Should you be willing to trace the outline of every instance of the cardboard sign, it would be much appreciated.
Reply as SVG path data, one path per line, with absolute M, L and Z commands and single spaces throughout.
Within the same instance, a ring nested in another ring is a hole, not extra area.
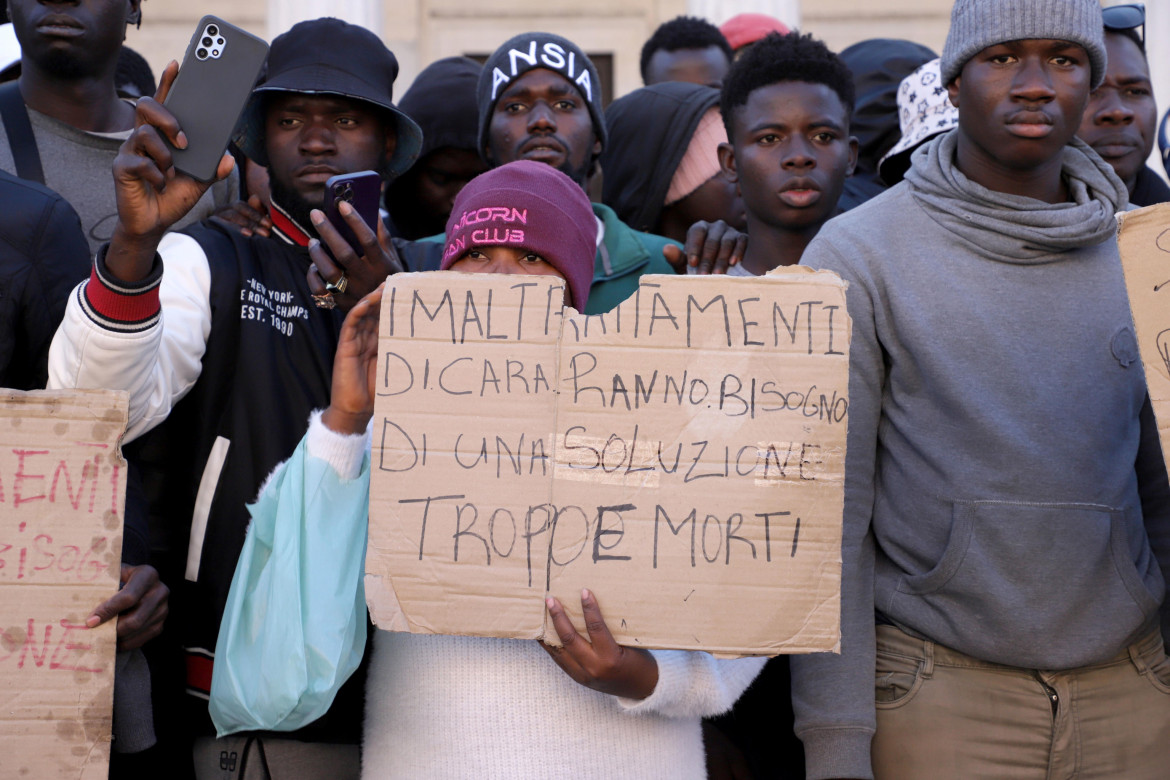
M 1161 204 L 1119 214 L 1119 247 L 1138 345 L 1164 457 L 1170 468 L 1170 204 Z
M 564 282 L 552 277 L 441 273 L 396 275 L 388 281 L 382 305 L 366 589 L 371 614 L 379 627 L 414 632 L 558 640 L 543 601 L 547 593 L 558 597 L 582 632 L 580 589 L 593 589 L 611 632 L 623 645 L 699 650 L 729 655 L 833 650 L 839 642 L 840 551 L 850 331 L 843 282 L 833 274 L 800 268 L 762 278 L 647 276 L 636 293 L 606 315 L 584 316 L 562 307 Z
M 127 422 L 127 395 L 108 391 L 42 391 L 25 393 L 0 389 L 0 764 L 2 777 L 106 779 L 110 755 L 116 627 L 113 620 L 91 631 L 84 623 L 94 608 L 118 590 L 126 474 L 118 446 Z

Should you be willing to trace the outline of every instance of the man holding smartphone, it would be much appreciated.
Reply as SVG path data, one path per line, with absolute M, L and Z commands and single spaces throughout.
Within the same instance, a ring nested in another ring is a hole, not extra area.
M 293 453 L 311 411 L 326 405 L 341 313 L 316 306 L 306 276 L 312 263 L 325 257 L 317 233 L 336 239 L 321 213 L 326 181 L 334 175 L 370 169 L 392 179 L 411 165 L 421 143 L 421 132 L 392 102 L 396 57 L 369 31 L 331 18 L 300 23 L 272 42 L 265 81 L 254 89 L 237 142 L 249 157 L 268 166 L 272 185 L 272 236 L 245 236 L 225 223 L 208 221 L 181 233 L 163 234 L 206 192 L 208 185 L 173 171 L 169 142 L 181 149 L 187 141 L 173 116 L 161 104 L 177 75 L 174 63 L 163 73 L 158 99 L 142 99 L 136 108 L 140 126 L 123 145 L 114 166 L 119 213 L 111 242 L 99 251 L 91 278 L 74 293 L 49 358 L 52 387 L 120 387 L 132 393 L 128 441 L 152 432 L 138 448 L 145 469 L 155 476 L 153 514 L 164 519 L 164 534 L 177 539 L 175 569 L 185 575 L 187 589 L 177 589 L 171 619 L 184 630 L 188 689 L 197 705 L 196 773 L 200 778 L 219 772 L 220 756 L 259 767 L 261 753 L 275 776 L 357 778 L 362 684 L 356 675 L 327 716 L 288 740 L 213 740 L 205 705 L 221 613 L 249 519 L 246 508 L 273 467 Z M 365 252 L 336 258 L 349 272 L 385 275 L 390 262 L 372 229 L 344 205 L 341 210 Z M 225 155 L 216 174 L 222 180 L 232 169 L 232 159 Z

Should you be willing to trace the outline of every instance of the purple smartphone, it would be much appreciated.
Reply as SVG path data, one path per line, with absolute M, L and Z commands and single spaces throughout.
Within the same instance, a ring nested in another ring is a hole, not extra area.
M 377 233 L 377 223 L 380 218 L 379 207 L 381 192 L 381 176 L 372 170 L 346 174 L 342 174 L 329 178 L 326 183 L 324 210 L 328 220 L 353 249 L 359 257 L 365 253 L 356 237 L 338 210 L 339 205 L 344 201 L 351 205 L 375 234 Z

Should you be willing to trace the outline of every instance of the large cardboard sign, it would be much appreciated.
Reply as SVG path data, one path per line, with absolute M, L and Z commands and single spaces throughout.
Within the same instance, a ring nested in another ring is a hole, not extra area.
M 731 655 L 834 650 L 839 640 L 840 551 L 850 331 L 843 281 L 830 273 L 800 268 L 762 278 L 647 276 L 635 294 L 606 315 L 583 316 L 563 306 L 563 281 L 551 277 L 442 273 L 397 275 L 388 280 L 382 306 L 366 590 L 371 614 L 379 627 L 414 632 L 558 640 L 544 605 L 546 593 L 559 598 L 582 632 L 580 589 L 591 588 L 617 641 L 632 646 L 702 650 Z
M 118 448 L 127 422 L 127 395 L 108 391 L 44 391 L 25 393 L 0 389 L 0 778 L 107 778 L 109 764 L 116 637 L 114 621 L 91 630 L 84 625 L 93 608 L 116 592 L 119 578 L 126 470 Z
M 1162 204 L 1119 214 L 1119 246 L 1138 345 L 1164 456 L 1170 468 L 1170 204 Z

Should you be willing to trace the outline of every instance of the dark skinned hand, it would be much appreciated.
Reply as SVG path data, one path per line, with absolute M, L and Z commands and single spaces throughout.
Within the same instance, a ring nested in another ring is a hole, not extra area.
M 552 597 L 546 599 L 546 604 L 562 647 L 553 647 L 542 642 L 541 645 L 566 674 L 581 685 L 605 693 L 629 699 L 644 699 L 652 694 L 659 680 L 656 659 L 646 650 L 618 645 L 609 631 L 595 597 L 589 590 L 583 590 L 581 600 L 588 636 L 588 640 L 577 632 L 560 602 Z
M 669 245 L 663 248 L 664 256 L 678 274 L 686 274 L 688 266 L 696 269 L 697 275 L 725 274 L 728 268 L 742 261 L 747 246 L 748 236 L 720 220 L 713 222 L 699 221 L 689 228 L 684 248 L 680 250 L 677 246 Z
M 338 209 L 360 244 L 363 253 L 360 257 L 331 224 L 321 210 L 312 210 L 310 217 L 321 242 L 310 242 L 309 251 L 313 261 L 307 276 L 312 295 L 327 294 L 326 282 L 337 283 L 344 272 L 348 281 L 345 293 L 333 293 L 333 298 L 339 308 L 348 311 L 383 283 L 388 275 L 400 272 L 403 268 L 384 225 L 379 218 L 376 234 L 349 203 L 342 202 Z M 329 248 L 332 258 L 321 245 L 322 241 Z
M 120 578 L 121 588 L 114 596 L 97 606 L 86 621 L 87 628 L 94 628 L 113 618 L 118 617 L 117 627 L 118 650 L 131 650 L 139 648 L 160 634 L 169 610 L 169 588 L 161 582 L 157 571 L 150 565 L 132 566 L 122 563 Z
M 257 235 L 269 238 L 272 222 L 259 196 L 253 195 L 246 201 L 237 201 L 215 213 L 216 217 L 239 228 L 241 234 L 247 236 Z
M 174 167 L 171 149 L 163 139 L 167 139 L 177 148 L 186 148 L 187 140 L 175 117 L 162 105 L 178 73 L 178 64 L 172 61 L 163 72 L 155 98 L 143 97 L 136 104 L 136 128 L 121 146 L 113 164 L 113 174 L 118 214 L 106 260 L 108 268 L 119 280 L 139 281 L 150 272 L 158 243 L 169 228 L 190 211 L 211 185 L 178 172 Z M 227 177 L 234 166 L 234 159 L 225 152 L 216 171 L 216 181 Z
M 345 319 L 341 330 L 333 368 L 330 404 L 322 416 L 322 422 L 331 430 L 345 434 L 364 433 L 373 414 L 376 382 L 380 309 L 383 287 L 379 286 L 351 309 Z

